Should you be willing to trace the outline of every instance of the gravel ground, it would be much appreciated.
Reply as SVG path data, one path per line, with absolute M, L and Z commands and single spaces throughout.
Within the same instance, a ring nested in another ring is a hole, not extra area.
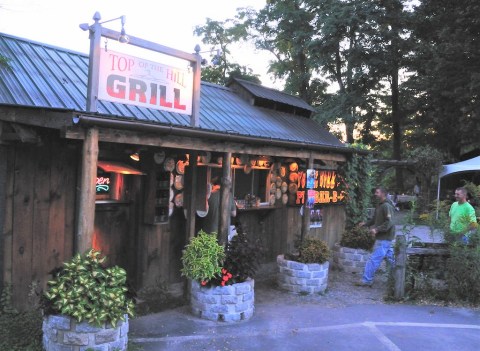
M 275 273 L 270 274 L 269 280 L 260 280 L 258 276 L 255 280 L 255 298 L 256 302 L 277 304 L 281 305 L 304 304 L 319 304 L 328 307 L 338 307 L 359 304 L 380 304 L 385 303 L 385 298 L 387 293 L 388 275 L 380 270 L 377 273 L 373 287 L 358 287 L 353 284 L 359 281 L 362 275 L 343 272 L 330 267 L 328 285 L 326 292 L 322 295 L 299 295 L 279 290 L 276 281 Z M 261 276 L 269 276 L 266 274 Z

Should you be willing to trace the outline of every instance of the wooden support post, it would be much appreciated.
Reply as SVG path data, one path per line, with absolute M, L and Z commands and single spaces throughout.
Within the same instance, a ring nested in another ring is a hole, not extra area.
M 303 210 L 302 226 L 301 233 L 301 240 L 303 241 L 304 238 L 309 234 L 310 226 L 310 213 L 309 209 L 307 205 L 308 197 L 308 189 L 305 187 L 304 201 Z M 307 158 L 308 169 L 313 169 L 313 165 L 314 161 L 312 156 L 311 154 L 308 160 Z
M 95 188 L 97 171 L 98 151 L 98 128 L 91 128 L 85 131 L 85 138 L 83 144 L 82 163 L 78 212 L 75 249 L 76 253 L 82 253 L 92 248 L 92 242 L 94 229 L 96 189 Z
M 196 212 L 196 208 L 197 184 L 197 175 L 198 171 L 197 164 L 197 151 L 191 151 L 189 158 L 189 165 L 191 173 L 191 182 L 187 185 L 187 189 L 185 190 L 189 192 L 187 207 L 187 233 L 186 242 L 189 243 L 190 239 L 195 236 Z
M 395 265 L 394 276 L 394 299 L 402 299 L 405 294 L 405 282 L 406 266 L 407 256 L 406 251 L 407 247 L 405 235 L 397 235 L 396 239 L 398 251 L 396 253 Z
M 220 218 L 218 238 L 221 245 L 226 245 L 228 241 L 228 232 L 230 224 L 231 210 L 231 206 L 230 208 L 232 182 L 231 175 L 231 162 L 232 152 L 225 152 L 223 156 L 222 167 L 223 172 L 222 177 L 221 186 L 220 209 Z

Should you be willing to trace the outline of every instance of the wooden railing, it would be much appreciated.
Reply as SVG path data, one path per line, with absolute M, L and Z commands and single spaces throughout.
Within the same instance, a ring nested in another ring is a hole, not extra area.
M 407 247 L 407 243 L 405 235 L 397 235 L 396 239 L 397 245 L 397 249 L 395 266 L 394 275 L 395 282 L 394 287 L 394 299 L 402 299 L 405 295 L 405 289 L 406 269 L 407 259 L 409 255 L 415 255 L 423 257 L 426 256 L 449 256 L 449 250 L 445 248 L 414 247 Z

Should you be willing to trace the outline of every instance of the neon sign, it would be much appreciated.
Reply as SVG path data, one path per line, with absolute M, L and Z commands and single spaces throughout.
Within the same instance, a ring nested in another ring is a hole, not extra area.
M 105 194 L 109 192 L 110 188 L 110 177 L 97 177 L 96 184 L 96 194 Z
M 313 198 L 315 204 L 343 203 L 345 199 L 345 193 L 341 188 L 341 179 L 337 172 L 332 170 L 326 171 L 322 171 L 316 170 L 313 182 L 313 189 L 309 189 L 308 197 Z M 298 205 L 304 204 L 306 200 L 305 195 L 305 189 L 307 181 L 307 172 L 298 172 L 298 178 L 297 182 L 298 190 L 296 194 L 296 199 L 295 203 Z

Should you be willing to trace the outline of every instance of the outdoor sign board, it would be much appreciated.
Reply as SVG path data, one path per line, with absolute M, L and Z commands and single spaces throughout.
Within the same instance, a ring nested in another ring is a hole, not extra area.
M 341 179 L 336 170 L 309 170 L 307 172 L 303 171 L 298 172 L 298 177 L 297 184 L 298 190 L 296 194 L 296 198 L 295 205 L 303 205 L 307 200 L 307 207 L 310 208 L 317 204 L 337 204 L 345 202 L 345 195 L 344 191 L 341 187 Z M 306 199 L 305 197 L 305 190 L 308 190 Z
M 100 62 L 98 99 L 108 101 L 144 107 L 190 115 L 192 114 L 193 81 L 193 74 L 192 70 L 173 67 L 152 61 L 109 50 L 101 50 Z

